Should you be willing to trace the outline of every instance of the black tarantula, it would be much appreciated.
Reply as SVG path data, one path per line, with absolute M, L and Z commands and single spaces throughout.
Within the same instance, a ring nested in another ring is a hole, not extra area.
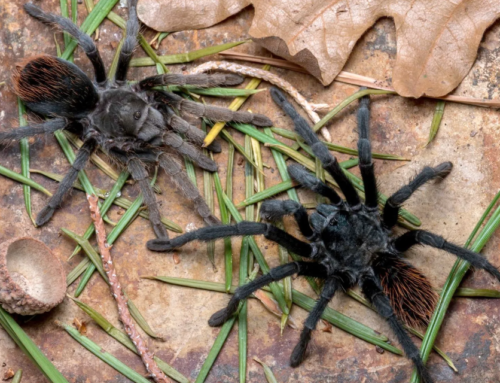
M 203 228 L 171 239 L 155 239 L 147 243 L 148 248 L 155 251 L 165 251 L 177 248 L 193 240 L 212 240 L 217 238 L 263 234 L 268 239 L 313 262 L 302 261 L 289 263 L 272 269 L 268 273 L 237 289 L 226 307 L 213 315 L 209 321 L 210 326 L 220 326 L 234 314 L 241 300 L 247 298 L 258 289 L 270 283 L 295 274 L 324 279 L 324 287 L 316 304 L 306 321 L 298 343 L 291 356 L 291 366 L 298 366 L 303 360 L 312 332 L 329 302 L 337 291 L 359 284 L 364 294 L 382 316 L 387 320 L 408 357 L 412 360 L 425 383 L 432 383 L 431 378 L 420 357 L 419 352 L 401 323 L 426 324 L 432 314 L 436 300 L 434 293 L 428 280 L 414 267 L 402 259 L 403 253 L 416 244 L 431 246 L 451 253 L 469 262 L 475 267 L 484 269 L 500 280 L 500 272 L 481 255 L 448 242 L 438 235 L 422 230 L 409 231 L 400 236 L 393 236 L 391 230 L 396 225 L 400 207 L 415 191 L 429 180 L 448 175 L 453 167 L 449 161 L 432 168 L 426 166 L 411 182 L 400 189 L 389 198 L 380 216 L 378 205 L 378 196 L 369 138 L 369 100 L 367 96 L 361 99 L 358 114 L 359 139 L 358 144 L 360 167 L 366 195 L 364 204 L 336 160 L 305 121 L 296 111 L 279 90 L 271 89 L 272 99 L 292 118 L 297 132 L 312 149 L 315 155 L 338 184 L 345 197 L 345 201 L 331 188 L 300 166 L 291 164 L 288 169 L 292 177 L 300 184 L 329 199 L 331 204 L 320 204 L 309 218 L 303 205 L 291 200 L 282 201 L 274 200 L 263 202 L 261 209 L 263 218 L 273 220 L 292 213 L 301 232 L 311 243 L 306 243 L 270 224 L 244 221 L 235 225 Z
M 0 143 L 64 129 L 74 131 L 84 142 L 69 172 L 64 178 L 56 192 L 38 215 L 36 221 L 39 227 L 50 219 L 77 178 L 78 172 L 84 168 L 91 154 L 100 146 L 110 157 L 127 168 L 133 178 L 139 185 L 147 205 L 152 226 L 157 237 L 169 237 L 161 222 L 159 210 L 147 176 L 146 165 L 159 163 L 180 191 L 193 202 L 198 212 L 208 225 L 220 223 L 210 210 L 177 161 L 173 159 L 169 151 L 176 152 L 189 158 L 202 168 L 211 171 L 217 171 L 217 164 L 177 134 L 182 133 L 186 139 L 201 146 L 205 136 L 203 132 L 177 116 L 176 110 L 218 121 L 238 121 L 263 126 L 272 125 L 271 121 L 263 115 L 232 111 L 228 109 L 209 106 L 186 100 L 171 92 L 151 89 L 163 85 L 194 85 L 200 87 L 241 84 L 243 78 L 234 74 L 194 75 L 184 75 L 168 74 L 149 77 L 133 85 L 127 85 L 126 76 L 131 58 L 137 43 L 139 24 L 136 12 L 136 0 L 130 0 L 125 40 L 121 49 L 115 76 L 108 81 L 100 54 L 90 36 L 83 33 L 69 19 L 45 12 L 33 4 L 26 4 L 24 8 L 32 16 L 43 22 L 58 26 L 77 40 L 94 67 L 95 77 L 94 83 L 74 64 L 56 57 L 45 55 L 36 56 L 18 65 L 13 76 L 13 88 L 30 110 L 40 115 L 53 118 L 43 123 L 0 133 Z M 220 144 L 214 143 L 208 149 L 220 152 Z

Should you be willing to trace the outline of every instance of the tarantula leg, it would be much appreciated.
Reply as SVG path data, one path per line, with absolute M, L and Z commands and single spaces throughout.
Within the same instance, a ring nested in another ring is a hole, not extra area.
M 326 280 L 318 300 L 307 318 L 300 336 L 300 340 L 293 350 L 290 360 L 291 367 L 296 367 L 301 364 L 304 359 L 308 344 L 311 338 L 311 333 L 315 328 L 327 306 L 333 297 L 338 288 L 338 284 L 337 280 L 333 278 L 330 278 Z
M 384 293 L 379 281 L 375 276 L 365 276 L 361 281 L 361 287 L 364 294 L 367 298 L 374 306 L 379 314 L 387 320 L 408 358 L 412 360 L 423 382 L 424 383 L 432 383 L 433 381 L 428 372 L 420 356 L 419 351 L 402 325 L 397 318 L 391 305 L 389 299 Z
M 359 103 L 359 107 L 357 115 L 359 136 L 358 145 L 359 161 L 359 166 L 363 181 L 365 192 L 365 205 L 370 209 L 378 212 L 378 196 L 376 180 L 374 172 L 374 164 L 372 160 L 372 152 L 369 134 L 370 111 L 369 109 L 370 99 L 368 95 L 360 99 Z
M 180 117 L 175 114 L 171 108 L 165 106 L 166 112 L 165 110 L 163 114 L 166 122 L 175 131 L 182 134 L 189 140 L 200 146 L 202 145 L 206 135 L 203 131 L 191 125 L 186 121 Z M 221 148 L 218 142 L 214 141 L 207 149 L 217 153 L 221 153 Z
M 323 196 L 328 198 L 332 204 L 337 206 L 341 205 L 343 201 L 336 191 L 331 188 L 319 179 L 313 175 L 307 170 L 302 166 L 298 164 L 292 164 L 288 166 L 288 170 L 292 178 L 305 187 Z
M 173 159 L 167 154 L 162 154 L 159 158 L 159 164 L 169 176 L 175 186 L 185 197 L 193 202 L 198 213 L 208 225 L 212 226 L 221 224 L 220 220 L 213 215 L 210 209 L 196 187 L 187 176 L 179 163 Z
M 261 216 L 264 220 L 274 221 L 286 215 L 293 214 L 301 232 L 305 237 L 309 239 L 313 237 L 314 233 L 309 223 L 307 212 L 305 208 L 298 202 L 291 200 L 287 200 L 283 201 L 279 200 L 268 200 L 263 202 L 260 210 Z
M 74 37 L 82 48 L 94 67 L 95 79 L 99 86 L 104 86 L 106 82 L 106 74 L 104 65 L 99 52 L 91 37 L 84 33 L 69 19 L 50 13 L 45 12 L 35 5 L 27 2 L 24 6 L 27 13 L 41 21 L 46 23 L 58 25 L 62 30 Z
M 232 86 L 241 84 L 244 80 L 244 77 L 234 74 L 216 73 L 218 74 L 203 74 L 193 75 L 171 74 L 165 74 L 148 77 L 138 83 L 139 89 L 143 90 L 158 86 L 174 85 L 179 86 L 190 85 L 201 88 L 208 88 L 222 85 L 225 86 Z
M 155 251 L 168 251 L 182 246 L 189 242 L 196 240 L 207 241 L 215 239 L 236 236 L 259 235 L 263 235 L 268 239 L 275 242 L 298 255 L 307 258 L 315 255 L 316 248 L 307 243 L 301 241 L 282 230 L 272 225 L 268 224 L 247 221 L 243 221 L 234 225 L 225 225 L 202 228 L 182 235 L 170 240 L 151 240 L 147 242 L 148 249 Z
M 123 44 L 120 53 L 115 76 L 115 82 L 120 85 L 125 82 L 131 58 L 133 57 L 133 52 L 137 44 L 137 37 L 139 33 L 139 22 L 136 9 L 137 4 L 137 0 L 128 0 L 128 19 L 126 27 L 126 36 Z
M 427 245 L 450 253 L 468 262 L 474 267 L 484 269 L 500 281 L 500 271 L 494 266 L 484 257 L 479 254 L 449 242 L 440 236 L 430 232 L 422 230 L 415 230 L 406 233 L 395 239 L 394 244 L 395 249 L 400 252 L 405 252 L 411 247 L 417 244 Z
M 138 158 L 134 157 L 128 160 L 127 167 L 133 179 L 137 181 L 143 195 L 144 200 L 149 212 L 149 219 L 157 238 L 168 238 L 168 234 L 161 221 L 161 217 L 157 201 L 149 181 L 147 172 L 143 163 Z
M 324 167 L 332 176 L 337 183 L 344 194 L 349 205 L 354 208 L 360 207 L 361 202 L 358 194 L 340 166 L 337 160 L 329 151 L 326 147 L 318 138 L 316 134 L 311 128 L 307 122 L 294 108 L 289 102 L 281 91 L 273 87 L 270 92 L 274 102 L 288 114 L 293 121 L 297 132 L 306 142 L 311 148 L 315 156 L 320 160 Z
M 433 168 L 429 167 L 425 167 L 409 184 L 402 187 L 388 199 L 384 207 L 383 216 L 383 223 L 388 228 L 392 228 L 397 222 L 400 207 L 406 200 L 410 198 L 413 193 L 427 182 L 435 178 L 440 177 L 444 178 L 451 172 L 453 165 L 451 162 L 444 162 Z
M 218 169 L 217 165 L 214 161 L 207 157 L 198 149 L 192 145 L 184 141 L 181 137 L 176 134 L 172 132 L 168 132 L 164 135 L 163 140 L 164 144 L 171 147 L 176 151 L 181 154 L 186 156 L 202 168 L 209 171 L 214 172 Z
M 205 117 L 215 121 L 235 121 L 237 122 L 253 124 L 257 126 L 271 126 L 272 122 L 268 117 L 261 114 L 255 114 L 246 112 L 232 111 L 230 109 L 211 106 L 183 99 L 183 98 L 173 93 L 167 92 L 155 92 L 156 100 L 172 106 L 179 110 L 189 113 L 198 117 Z
M 55 118 L 47 121 L 43 123 L 29 126 L 21 127 L 4 132 L 0 132 L 0 143 L 7 143 L 10 141 L 18 141 L 25 137 L 29 137 L 41 134 L 52 133 L 58 130 L 63 129 L 68 125 L 67 120 L 62 118 Z
M 222 325 L 226 321 L 236 312 L 240 301 L 247 298 L 257 290 L 273 282 L 278 281 L 284 278 L 295 274 L 314 277 L 325 278 L 327 275 L 326 267 L 317 263 L 298 261 L 279 266 L 272 269 L 267 273 L 257 278 L 253 281 L 237 288 L 234 294 L 231 298 L 228 304 L 224 309 L 220 310 L 212 315 L 208 322 L 210 326 L 215 327 Z
M 41 226 L 48 222 L 62 202 L 64 197 L 71 189 L 78 175 L 79 171 L 83 170 L 91 155 L 97 146 L 97 142 L 93 139 L 87 139 L 77 153 L 74 161 L 69 171 L 60 183 L 58 188 L 45 207 L 38 213 L 36 220 L 36 225 Z

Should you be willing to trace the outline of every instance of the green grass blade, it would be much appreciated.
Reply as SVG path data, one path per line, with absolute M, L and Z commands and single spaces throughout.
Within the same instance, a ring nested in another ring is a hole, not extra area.
M 206 378 L 223 346 L 236 320 L 236 317 L 232 317 L 227 321 L 223 324 L 217 337 L 213 345 L 204 362 L 195 382 L 196 383 L 201 383 L 205 382 Z
M 428 140 L 425 146 L 428 146 L 434 139 L 437 134 L 444 112 L 445 102 L 441 100 L 439 100 L 436 104 L 436 108 L 434 113 L 433 118 L 431 125 L 429 136 Z
M 246 380 L 248 344 L 248 306 L 246 301 L 241 304 L 241 309 L 238 316 L 238 339 L 239 361 L 239 379 L 240 383 L 244 383 Z M 239 282 L 240 286 L 246 283 L 248 275 L 249 247 L 248 238 L 244 237 L 242 240 L 240 255 Z
M 29 179 L 30 177 L 30 160 L 29 143 L 28 138 L 24 138 L 20 140 L 21 167 L 21 175 Z M 30 219 L 36 228 L 36 223 L 32 213 L 31 192 L 31 187 L 25 184 L 23 186 L 23 192 L 26 210 Z M 18 97 L 19 126 L 22 127 L 27 125 L 27 122 L 25 118 L 26 110 L 22 100 Z
M 358 156 L 359 154 L 356 149 L 349 148 L 331 143 L 326 141 L 320 141 L 326 145 L 329 150 L 335 151 L 340 153 Z M 271 131 L 285 138 L 291 139 L 297 141 L 302 141 L 302 138 L 295 132 L 280 128 L 272 127 Z M 374 158 L 386 160 L 405 161 L 409 161 L 411 160 L 400 156 L 389 154 L 376 153 L 372 153 L 372 157 Z
M 67 276 L 66 281 L 67 286 L 70 286 L 80 275 L 86 271 L 88 267 L 91 263 L 90 258 L 86 257 L 82 259 L 82 260 L 77 266 L 70 271 Z
M 22 369 L 18 369 L 12 379 L 11 383 L 20 383 L 22 378 Z
M 463 260 L 457 260 L 454 265 L 445 283 L 435 310 L 427 329 L 426 333 L 422 342 L 420 354 L 424 363 L 427 361 L 450 303 L 463 278 L 471 265 Z M 498 207 L 485 225 L 470 249 L 479 253 L 500 224 L 500 207 Z M 465 247 L 469 246 L 480 227 L 493 208 L 500 197 L 500 191 L 495 197 L 481 217 L 466 243 Z M 414 370 L 410 382 L 415 383 L 420 382 L 420 378 Z
M 178 54 L 163 56 L 158 56 L 159 61 L 163 64 L 174 64 L 185 63 L 190 62 L 203 57 L 221 52 L 242 44 L 248 41 L 238 41 L 205 48 L 189 52 Z M 131 66 L 151 66 L 155 65 L 155 61 L 150 58 L 136 58 L 131 60 Z
M 93 275 L 96 268 L 94 264 L 90 263 L 87 267 L 83 274 L 82 278 L 75 291 L 74 296 L 77 298 L 81 295 L 84 289 L 90 280 Z M 91 259 L 87 257 L 86 259 Z
M 314 125 L 313 130 L 316 132 L 323 127 L 337 114 L 351 103 L 356 100 L 367 95 L 397 94 L 395 91 L 380 90 L 372 89 L 365 89 L 357 92 L 350 96 L 344 100 L 331 111 L 324 116 L 319 122 Z
M 208 207 L 209 207 L 213 215 L 215 211 L 214 196 L 213 192 L 214 186 L 214 178 L 213 173 L 205 170 L 203 172 L 204 197 Z M 207 242 L 207 256 L 212 265 L 214 271 L 217 269 L 215 263 L 215 240 Z M 203 132 L 207 133 L 206 124 L 203 119 L 201 124 Z M 206 156 L 210 156 L 210 155 L 207 149 L 203 149 L 203 154 Z
M 130 313 L 132 317 L 146 334 L 153 338 L 158 339 L 163 339 L 163 337 L 156 334 L 156 333 L 150 326 L 146 320 L 133 301 L 127 297 L 127 303 L 129 310 Z
M 37 183 L 29 178 L 25 177 L 22 175 L 11 170 L 0 165 L 0 174 L 17 182 L 30 186 L 30 187 L 39 191 L 50 197 L 52 196 L 52 193 L 50 192 L 42 186 Z
M 112 355 L 107 352 L 100 346 L 95 343 L 88 338 L 80 334 L 77 330 L 70 326 L 65 324 L 61 324 L 64 330 L 74 339 L 89 351 L 107 364 L 126 377 L 132 381 L 136 383 L 150 383 L 150 381 L 120 361 Z
M 12 339 L 52 383 L 69 383 L 64 377 L 55 367 L 23 330 L 11 316 L 10 314 L 0 307 L 0 324 L 5 331 L 9 334 Z

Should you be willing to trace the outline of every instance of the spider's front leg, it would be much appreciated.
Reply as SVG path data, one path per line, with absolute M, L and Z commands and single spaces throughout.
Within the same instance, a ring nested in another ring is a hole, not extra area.
M 137 37 L 139 33 L 139 22 L 136 9 L 137 5 L 137 0 L 128 0 L 128 19 L 126 27 L 126 36 L 120 52 L 119 58 L 115 75 L 115 82 L 120 85 L 125 84 L 127 74 L 134 50 L 137 44 Z
M 309 223 L 309 220 L 306 209 L 298 202 L 291 200 L 266 200 L 262 204 L 260 212 L 262 218 L 269 221 L 274 221 L 288 215 L 293 214 L 301 232 L 304 236 L 310 240 L 315 235 Z
M 270 224 L 259 223 L 255 222 L 243 221 L 234 225 L 225 225 L 201 228 L 195 231 L 189 232 L 170 240 L 166 239 L 161 239 L 151 240 L 146 243 L 149 250 L 156 251 L 169 251 L 182 246 L 189 242 L 196 240 L 207 241 L 234 236 L 263 235 L 268 239 L 303 257 L 307 258 L 315 255 L 317 248 L 307 243 L 301 241 L 282 230 Z
M 428 372 L 422 360 L 418 349 L 413 342 L 403 326 L 398 319 L 390 303 L 389 299 L 385 294 L 379 281 L 374 275 L 366 275 L 361 280 L 361 287 L 363 292 L 366 297 L 374 306 L 379 314 L 387 320 L 403 349 L 407 357 L 412 360 L 423 382 L 424 383 L 432 383 L 433 381 Z
M 41 226 L 48 222 L 53 215 L 55 211 L 61 204 L 65 196 L 71 189 L 78 176 L 79 171 L 83 170 L 93 152 L 97 146 L 97 142 L 92 137 L 84 142 L 83 146 L 79 150 L 76 155 L 76 157 L 69 171 L 60 183 L 58 188 L 45 207 L 38 213 L 36 220 L 36 225 Z
M 165 74 L 152 76 L 140 81 L 135 87 L 140 90 L 147 90 L 157 86 L 170 86 L 168 85 L 181 86 L 190 85 L 201 88 L 207 88 L 219 86 L 233 86 L 241 84 L 244 80 L 244 77 L 234 74 L 218 73 L 216 74 L 201 74 L 193 75 L 171 74 Z
M 225 308 L 213 314 L 209 321 L 209 325 L 213 327 L 221 326 L 226 321 L 236 312 L 240 301 L 247 298 L 253 293 L 259 289 L 273 282 L 277 281 L 295 274 L 320 278 L 325 278 L 327 274 L 326 268 L 322 265 L 315 263 L 300 261 L 298 262 L 294 262 L 279 266 L 270 270 L 269 273 L 263 275 L 257 278 L 253 281 L 237 288 L 234 294 Z
M 187 100 L 173 93 L 167 92 L 156 92 L 156 99 L 181 111 L 186 112 L 198 117 L 205 117 L 215 121 L 232 121 L 251 124 L 258 126 L 272 126 L 272 121 L 267 116 L 260 114 L 255 114 L 247 112 L 235 111 L 231 111 L 230 109 L 211 106 Z

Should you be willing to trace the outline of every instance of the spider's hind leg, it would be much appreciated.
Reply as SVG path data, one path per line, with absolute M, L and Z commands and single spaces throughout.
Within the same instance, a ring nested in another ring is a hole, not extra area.
M 310 340 L 312 331 L 316 328 L 316 326 L 327 306 L 333 297 L 338 288 L 338 282 L 335 278 L 330 278 L 325 281 L 325 283 L 319 298 L 307 318 L 300 336 L 299 343 L 295 346 L 290 359 L 290 363 L 292 367 L 296 367 L 301 364 L 305 357 L 306 350 Z
M 58 25 L 62 30 L 68 33 L 75 38 L 91 62 L 94 68 L 96 83 L 101 86 L 104 86 L 106 82 L 106 74 L 104 65 L 99 52 L 91 37 L 83 32 L 69 19 L 51 13 L 47 13 L 43 11 L 37 6 L 31 3 L 26 3 L 24 7 L 27 13 L 41 21 L 46 23 Z
M 9 142 L 18 141 L 25 137 L 29 137 L 42 134 L 53 133 L 68 126 L 66 119 L 60 118 L 55 118 L 57 119 L 52 119 L 39 124 L 11 129 L 4 132 L 0 132 L 0 144 L 8 144 Z
M 226 321 L 234 314 L 238 307 L 240 301 L 247 298 L 257 290 L 273 282 L 278 281 L 284 278 L 295 274 L 314 277 L 325 278 L 327 274 L 325 266 L 315 263 L 299 261 L 300 262 L 294 262 L 279 266 L 270 270 L 267 274 L 262 275 L 251 282 L 242 286 L 238 287 L 225 308 L 213 314 L 209 321 L 209 325 L 213 327 L 221 326 Z
M 137 86 L 139 89 L 144 90 L 157 86 L 162 86 L 175 85 L 179 86 L 190 85 L 202 88 L 221 86 L 232 86 L 241 84 L 244 80 L 244 77 L 235 74 L 216 73 L 218 74 L 201 74 L 193 75 L 171 74 L 165 74 L 148 77 L 140 81 Z
M 387 320 L 403 349 L 407 357 L 412 360 L 423 382 L 424 383 L 432 383 L 433 381 L 428 372 L 420 356 L 419 351 L 402 325 L 396 316 L 389 299 L 383 291 L 382 287 L 376 277 L 367 275 L 361 281 L 361 287 L 364 294 L 367 298 L 374 306 L 379 314 Z
M 181 137 L 175 133 L 171 132 L 166 132 L 163 138 L 163 143 L 168 146 L 174 149 L 178 153 L 187 157 L 197 164 L 197 165 L 206 170 L 213 172 L 217 171 L 218 167 L 216 163 L 211 159 L 204 155 L 199 149 L 185 141 Z

